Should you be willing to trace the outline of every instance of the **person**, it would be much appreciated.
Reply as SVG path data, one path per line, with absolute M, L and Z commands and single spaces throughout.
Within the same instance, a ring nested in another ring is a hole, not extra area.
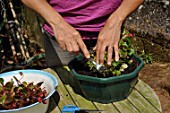
M 89 49 L 93 49 L 96 53 L 96 61 L 101 64 L 105 63 L 104 62 L 104 57 L 106 52 L 108 52 L 107 57 L 107 64 L 110 65 L 112 60 L 118 61 L 119 59 L 118 45 L 120 37 L 121 31 L 122 26 L 124 21 L 128 16 L 130 14 L 137 9 L 139 5 L 143 3 L 144 0 L 21 0 L 25 5 L 33 10 L 42 16 L 45 20 L 44 27 L 45 45 L 45 49 L 47 60 L 48 67 L 57 65 L 59 66 L 64 65 L 68 65 L 68 62 L 72 59 L 81 51 L 87 59 L 90 57 Z M 55 62 L 56 58 L 60 60 Z M 115 56 L 112 58 L 113 54 Z

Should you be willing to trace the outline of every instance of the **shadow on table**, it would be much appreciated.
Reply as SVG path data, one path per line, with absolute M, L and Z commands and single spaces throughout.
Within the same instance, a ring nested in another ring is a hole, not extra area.
M 52 113 L 50 112 L 54 110 L 52 109 L 56 109 L 55 108 L 58 104 L 60 100 L 60 97 L 58 92 L 56 91 L 50 98 L 48 108 L 46 112 L 47 113 Z
M 78 84 L 78 80 L 77 80 L 72 76 L 70 72 L 67 68 L 67 67 L 58 68 L 54 68 L 54 67 L 50 69 L 54 70 L 57 74 L 58 76 L 59 74 L 59 77 L 63 84 L 67 85 L 71 85 L 70 86 L 76 94 L 78 94 L 82 96 L 83 96 L 83 94 L 80 89 Z M 47 111 L 45 112 L 48 113 L 49 113 L 54 110 L 57 105 L 58 107 L 58 104 L 60 100 L 60 96 L 58 92 L 56 91 L 50 98 L 49 102 L 50 101 Z
M 84 97 L 84 96 L 78 84 L 79 84 L 79 83 L 77 79 L 73 77 L 68 68 L 69 67 L 63 67 L 58 69 L 56 68 L 52 69 L 58 74 L 60 78 L 63 83 L 63 84 L 67 84 L 70 85 L 75 93 L 80 95 Z

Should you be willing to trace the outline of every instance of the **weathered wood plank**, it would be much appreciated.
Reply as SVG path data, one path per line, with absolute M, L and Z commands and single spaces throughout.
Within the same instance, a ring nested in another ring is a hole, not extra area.
M 100 110 L 105 110 L 105 112 L 103 113 L 119 113 L 119 111 L 112 105 L 114 104 L 109 103 L 111 104 L 105 104 L 94 102 L 95 106 Z
M 116 108 L 122 113 L 139 113 L 139 112 L 126 98 L 125 100 L 112 103 L 116 106 Z
M 138 90 L 136 91 L 140 91 L 138 92 L 141 93 L 144 97 L 145 98 L 157 109 L 161 112 L 162 112 L 161 104 L 158 97 L 154 91 L 150 86 L 143 82 L 144 81 L 139 80 L 136 86 L 134 87 Z
M 70 96 L 70 95 L 67 91 L 65 87 L 60 79 L 54 70 L 47 68 L 49 69 L 43 70 L 46 71 L 54 75 L 58 81 L 58 85 L 59 84 L 57 88 L 57 92 L 59 93 L 59 99 L 57 98 L 54 100 L 59 101 L 58 104 L 59 108 L 62 109 L 62 107 L 68 104 L 74 104 L 74 103 L 71 97 Z
M 129 100 L 138 110 L 139 111 L 142 113 L 161 113 L 156 109 L 154 109 L 156 108 L 152 106 L 139 92 L 135 90 L 134 89 L 128 98 Z
M 113 113 L 111 112 L 118 113 L 117 109 L 111 104 L 106 104 L 96 103 L 93 104 L 92 102 L 87 100 L 83 97 L 81 95 L 77 94 L 73 91 L 72 87 L 71 87 L 68 85 L 66 85 L 67 89 L 75 102 L 78 107 L 85 109 L 96 109 L 97 106 L 97 108 L 98 109 L 103 110 L 107 110 L 107 113 Z M 73 76 L 69 73 L 68 74 L 67 72 L 68 76 L 69 79 L 71 85 L 72 83 L 72 86 L 76 84 L 76 82 L 74 79 L 69 76 Z M 66 67 L 64 67 L 68 72 L 69 70 L 69 69 L 66 65 Z M 94 104 L 96 105 L 96 106 L 95 108 Z
M 78 94 L 75 93 L 72 88 L 68 85 L 66 85 L 67 89 L 72 97 L 72 98 L 78 107 L 82 108 L 83 109 L 96 109 L 96 108 L 92 102 L 87 100 L 82 96 Z
M 68 67 L 66 66 L 64 67 L 59 69 L 58 72 L 62 73 L 63 74 L 59 77 L 61 78 L 63 82 L 67 83 L 68 84 L 64 84 L 67 90 L 71 96 L 72 99 L 75 103 L 75 105 L 81 108 L 86 109 L 96 109 L 96 108 L 92 102 L 87 100 L 83 97 L 81 97 L 83 96 L 79 94 L 82 92 L 78 90 L 81 90 L 77 88 L 78 82 L 75 78 L 74 79 L 70 72 Z M 69 104 L 71 104 L 70 102 Z
M 75 105 L 83 109 L 93 109 L 106 110 L 106 113 L 160 113 L 162 112 L 161 105 L 159 99 L 153 90 L 145 83 L 140 80 L 139 81 L 132 92 L 129 96 L 128 99 L 122 101 L 116 102 L 111 103 L 113 104 L 103 104 L 89 101 L 83 97 L 83 96 L 76 92 L 75 91 L 74 87 L 77 85 L 75 81 L 67 68 L 64 68 L 67 70 L 60 70 L 61 75 L 58 77 L 57 73 L 49 68 L 44 71 L 46 71 L 52 73 L 57 79 L 59 83 L 59 85 L 57 89 L 58 95 L 59 96 L 52 96 L 53 100 L 49 102 L 56 104 L 56 107 L 51 110 L 51 113 L 60 113 L 60 111 L 64 105 L 70 104 Z

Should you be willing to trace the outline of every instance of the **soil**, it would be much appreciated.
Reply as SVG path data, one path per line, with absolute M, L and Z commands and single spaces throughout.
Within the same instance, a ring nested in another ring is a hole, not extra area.
M 145 64 L 144 68 L 140 71 L 139 76 L 139 78 L 145 82 L 155 91 L 159 98 L 162 106 L 163 113 L 170 113 L 170 63 L 154 62 L 156 63 L 149 64 Z
M 118 75 L 114 74 L 109 70 L 108 69 L 113 67 L 107 67 L 103 68 L 99 71 L 97 71 L 93 66 L 92 70 L 90 65 L 90 68 L 87 62 L 88 62 L 88 60 L 84 58 L 85 59 L 83 59 L 80 61 L 79 61 L 76 59 L 74 59 L 71 63 L 72 67 L 76 70 L 77 73 L 84 75 L 85 75 L 101 78 L 106 78 L 116 76 Z M 126 74 L 131 72 L 139 65 L 138 62 L 139 61 L 134 60 L 133 56 L 132 58 L 130 59 L 134 61 L 129 65 L 128 64 L 128 68 L 127 68 L 122 72 L 120 73 L 122 74 Z M 119 70 L 120 66 L 119 64 L 117 67 L 116 65 L 116 69 Z M 92 63 L 91 65 L 93 65 Z

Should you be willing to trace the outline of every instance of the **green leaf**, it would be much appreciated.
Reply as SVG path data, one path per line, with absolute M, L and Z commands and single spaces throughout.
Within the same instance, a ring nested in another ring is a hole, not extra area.
M 132 47 L 128 53 L 129 56 L 132 56 L 134 52 L 134 48 L 133 50 Z
M 122 51 L 127 51 L 127 48 L 125 47 L 121 48 L 124 50 Z
M 12 102 L 13 100 L 13 96 L 12 95 L 8 95 L 8 96 L 5 101 L 5 104 L 8 104 Z
M 32 82 L 30 83 L 29 83 L 27 87 L 32 90 L 35 86 L 34 85 Z
M 7 90 L 11 90 L 13 86 L 13 83 L 9 82 L 8 81 L 5 85 L 5 86 Z
M 25 95 L 27 92 L 26 88 L 24 88 L 20 91 L 23 92 Z
M 124 69 L 128 68 L 128 65 L 124 63 L 121 65 L 121 69 Z
M 119 71 L 124 72 L 124 69 L 120 69 Z
M 114 67 L 118 67 L 116 66 L 120 63 L 116 62 L 113 62 L 112 65 Z
M 132 60 L 130 60 L 129 59 L 128 64 L 130 64 L 134 61 Z
M 122 73 L 120 71 L 116 70 L 116 76 L 120 75 Z
M 120 45 L 123 46 L 128 47 L 128 46 L 126 42 L 121 42 Z
M 13 79 L 12 78 L 10 81 L 13 85 L 14 83 Z
M 127 52 L 122 52 L 124 51 L 120 50 L 119 54 L 121 58 L 126 58 L 127 56 Z
M 3 78 L 0 78 L 0 82 L 3 86 L 4 80 Z
M 1 97 L 0 95 L 0 103 L 2 103 L 2 105 L 5 101 L 6 97 L 6 95 L 2 95 Z
M 127 38 L 126 39 L 126 40 L 129 46 L 130 44 L 131 46 L 131 38 L 129 37 Z
M 116 74 L 113 70 L 112 73 L 114 76 Z
M 23 87 L 18 87 L 18 89 L 19 91 L 23 89 Z
M 24 81 L 21 83 L 25 86 L 27 86 L 27 82 L 25 81 Z
M 3 86 L 0 86 L 0 93 L 3 89 Z

